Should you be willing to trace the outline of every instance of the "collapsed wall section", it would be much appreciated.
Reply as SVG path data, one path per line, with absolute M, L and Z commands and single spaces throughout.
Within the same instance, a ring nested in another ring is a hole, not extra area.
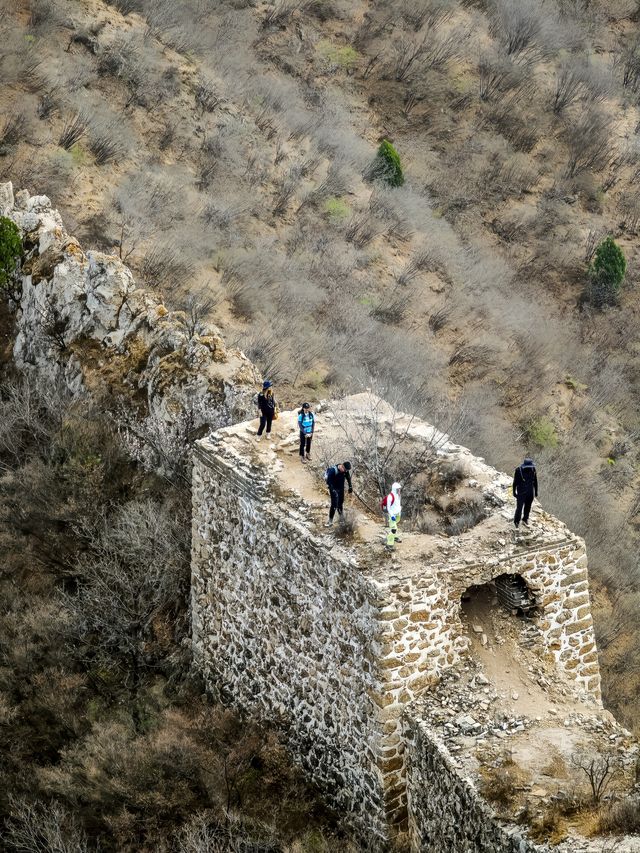
M 484 853 L 536 853 L 541 849 L 523 837 L 516 827 L 500 823 L 491 809 L 478 792 L 472 780 L 465 777 L 452 761 L 450 755 L 433 730 L 422 721 L 408 720 L 405 729 L 407 764 L 407 786 L 409 810 L 409 836 L 412 850 L 433 853 L 468 853 L 475 850 Z
M 381 728 L 372 696 L 378 692 L 376 665 L 372 650 L 376 631 L 374 609 L 375 589 L 342 557 L 328 550 L 310 534 L 292 509 L 279 500 L 263 473 L 248 460 L 216 452 L 213 446 L 200 441 L 194 462 L 193 487 L 192 601 L 194 654 L 209 687 L 225 701 L 277 724 L 285 731 L 290 750 L 352 824 L 373 842 L 386 836 L 383 781 L 378 765 Z
M 559 541 L 551 541 L 502 556 L 494 556 L 482 561 L 461 562 L 439 574 L 441 582 L 449 587 L 449 601 L 457 604 L 465 591 L 471 586 L 484 584 L 504 573 L 520 575 L 535 597 L 537 607 L 534 621 L 540 632 L 540 652 L 552 655 L 559 670 L 567 680 L 599 701 L 601 697 L 601 683 L 595 637 L 590 604 L 585 542 L 565 529 L 566 536 Z M 460 609 L 456 606 L 447 622 L 448 631 L 455 624 L 455 633 L 461 632 Z

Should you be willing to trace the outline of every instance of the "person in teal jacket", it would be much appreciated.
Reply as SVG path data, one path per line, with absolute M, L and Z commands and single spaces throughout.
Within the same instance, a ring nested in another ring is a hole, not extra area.
M 311 445 L 315 424 L 315 416 L 309 403 L 305 402 L 299 411 L 298 416 L 298 422 L 300 437 L 299 452 L 302 462 L 311 459 L 310 453 Z

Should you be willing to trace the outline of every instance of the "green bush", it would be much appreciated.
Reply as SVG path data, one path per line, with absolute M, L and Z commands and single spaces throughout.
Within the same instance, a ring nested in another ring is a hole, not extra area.
M 350 207 L 341 198 L 333 196 L 325 200 L 324 208 L 326 215 L 331 222 L 338 224 L 348 217 L 350 213 Z
M 541 449 L 550 447 L 552 448 L 558 446 L 558 437 L 555 425 L 549 418 L 543 416 L 530 421 L 525 428 L 525 435 L 528 443 L 532 444 Z
M 372 177 L 384 181 L 392 187 L 398 187 L 404 185 L 404 177 L 399 154 L 391 143 L 387 140 L 383 140 L 379 147 L 372 169 Z
M 591 302 L 598 306 L 615 303 L 626 271 L 626 262 L 623 252 L 611 237 L 607 237 L 597 247 L 593 261 L 589 269 L 589 297 Z
M 22 243 L 19 231 L 14 222 L 3 215 L 0 219 L 0 289 L 7 289 L 11 283 L 15 274 L 17 263 L 22 254 Z

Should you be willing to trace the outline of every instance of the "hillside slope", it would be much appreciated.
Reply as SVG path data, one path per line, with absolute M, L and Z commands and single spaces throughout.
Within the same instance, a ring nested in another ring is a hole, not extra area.
M 280 384 L 285 403 L 373 383 L 385 394 L 425 413 L 500 468 L 510 468 L 527 449 L 538 457 L 543 502 L 588 540 L 607 703 L 626 723 L 637 723 L 640 664 L 638 536 L 638 313 L 636 228 L 640 219 L 640 199 L 635 188 L 638 165 L 639 26 L 636 3 L 425 0 L 309 0 L 221 0 L 217 3 L 128 0 L 2 0 L 0 178 L 48 195 L 83 242 L 119 255 L 177 308 L 213 316 L 225 335 Z M 587 263 L 599 238 L 612 232 L 626 253 L 629 273 L 618 305 L 599 312 L 583 301 Z M 369 181 L 367 173 L 381 138 L 391 137 L 402 159 L 407 182 L 394 190 Z

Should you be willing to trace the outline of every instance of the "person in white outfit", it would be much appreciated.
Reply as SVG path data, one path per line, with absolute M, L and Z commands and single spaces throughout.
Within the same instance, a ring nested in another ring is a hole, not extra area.
M 401 483 L 393 482 L 390 493 L 383 499 L 381 504 L 384 512 L 387 512 L 388 526 L 388 530 L 386 540 L 386 548 L 393 551 L 396 542 L 400 542 L 401 540 L 398 535 L 398 524 L 401 518 L 401 493 L 402 487 Z

